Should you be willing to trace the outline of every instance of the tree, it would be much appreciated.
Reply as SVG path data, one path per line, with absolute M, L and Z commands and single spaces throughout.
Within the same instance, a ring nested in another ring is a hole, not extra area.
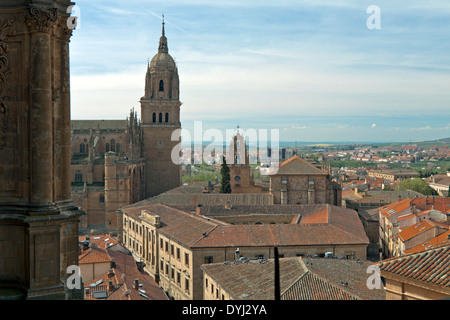
M 222 177 L 222 181 L 220 191 L 220 193 L 231 193 L 230 173 L 229 167 L 228 166 L 226 162 L 225 156 L 223 156 L 223 163 L 222 163 L 220 172 Z
M 430 187 L 428 183 L 420 178 L 414 178 L 412 179 L 408 179 L 401 182 L 396 186 L 396 190 L 412 190 L 420 193 L 424 195 L 437 195 L 436 191 Z

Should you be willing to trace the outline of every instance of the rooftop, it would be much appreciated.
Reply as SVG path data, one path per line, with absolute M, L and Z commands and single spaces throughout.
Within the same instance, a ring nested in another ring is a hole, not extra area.
M 446 244 L 441 246 L 415 253 L 408 254 L 398 257 L 391 258 L 378 263 L 383 277 L 383 273 L 396 275 L 423 282 L 446 288 L 450 294 L 450 244 Z
M 289 224 L 268 224 L 232 225 L 220 221 L 218 216 L 213 219 L 206 217 L 199 216 L 164 205 L 159 204 L 130 208 L 123 208 L 122 211 L 136 219 L 140 219 L 141 211 L 145 210 L 151 214 L 160 216 L 161 225 L 159 232 L 191 247 L 264 246 L 313 245 L 346 244 L 360 244 L 367 245 L 369 241 L 357 213 L 349 209 L 328 205 L 318 205 L 304 206 L 310 210 L 301 211 L 301 206 L 298 207 L 301 218 L 298 222 Z
M 278 175 L 327 175 L 327 173 L 321 170 L 312 164 L 296 155 L 280 164 L 278 170 L 275 174 Z
M 370 263 L 366 262 L 358 262 L 342 259 L 309 258 L 291 257 L 289 258 L 280 258 L 280 291 L 282 300 L 335 300 L 384 299 L 385 295 L 384 290 L 369 290 L 366 285 L 367 275 L 366 271 Z M 205 273 L 217 282 L 233 299 L 242 300 L 266 300 L 274 298 L 274 259 L 243 259 L 230 262 L 211 264 L 206 264 L 201 266 Z

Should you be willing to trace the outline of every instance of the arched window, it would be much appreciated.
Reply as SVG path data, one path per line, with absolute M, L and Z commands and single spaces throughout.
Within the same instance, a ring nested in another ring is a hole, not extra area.
M 78 169 L 77 172 L 75 174 L 75 182 L 80 182 L 84 181 L 82 179 L 82 175 L 80 171 Z
M 162 113 L 159 113 L 159 122 L 162 123 Z
M 115 152 L 116 150 L 115 145 L 115 141 L 113 138 L 111 141 L 111 151 Z
M 155 124 L 156 120 L 156 113 L 153 113 L 153 121 Z
M 160 92 L 164 91 L 164 84 L 163 80 L 160 80 L 159 86 L 159 90 Z
M 168 123 L 169 121 L 169 113 L 165 113 L 165 122 Z
M 85 153 L 86 151 L 85 145 L 86 144 L 82 143 L 80 145 L 80 153 Z
M 116 150 L 117 153 L 120 153 L 120 145 L 121 144 L 117 143 Z
M 106 152 L 109 152 L 110 151 L 110 147 L 109 143 L 106 143 Z

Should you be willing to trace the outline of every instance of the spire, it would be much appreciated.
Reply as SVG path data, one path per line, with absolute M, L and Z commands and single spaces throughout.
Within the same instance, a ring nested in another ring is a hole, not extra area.
M 165 36 L 165 27 L 164 14 L 162 17 L 162 35 L 160 39 L 158 51 L 158 53 L 168 53 L 167 39 Z
M 165 28 L 164 27 L 165 23 L 164 18 L 164 13 L 162 16 L 162 36 L 165 37 Z

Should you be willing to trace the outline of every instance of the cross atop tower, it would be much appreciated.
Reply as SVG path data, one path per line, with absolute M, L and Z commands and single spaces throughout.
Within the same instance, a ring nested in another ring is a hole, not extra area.
M 168 53 L 167 39 L 165 36 L 165 24 L 164 13 L 162 16 L 162 36 L 160 37 L 160 41 L 158 51 L 158 53 Z

